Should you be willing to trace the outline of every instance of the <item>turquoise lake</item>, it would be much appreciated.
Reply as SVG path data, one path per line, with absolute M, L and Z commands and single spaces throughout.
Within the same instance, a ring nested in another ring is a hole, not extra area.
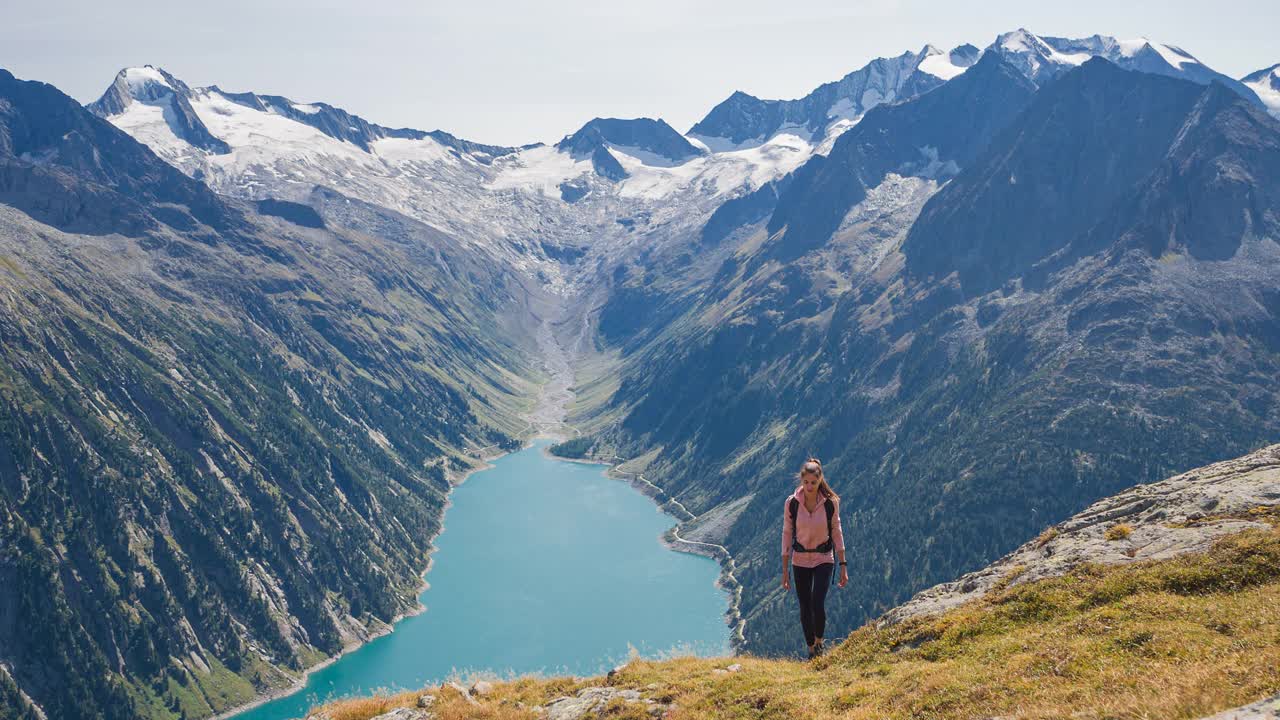
M 372 693 L 380 689 L 413 689 L 471 672 L 590 675 L 600 673 L 626 659 L 632 646 L 647 658 L 675 654 L 720 655 L 730 652 L 726 594 L 714 585 L 720 569 L 712 559 L 669 550 L 659 538 L 675 521 L 629 484 L 604 476 L 604 466 L 557 461 L 542 452 L 550 441 L 538 440 L 533 446 L 493 461 L 493 468 L 475 473 L 454 490 L 427 579 L 431 586 L 419 596 L 427 611 L 399 622 L 394 631 L 365 645 L 311 675 L 305 689 L 234 716 L 235 720 L 281 720 L 302 717 L 307 709 L 327 699 Z

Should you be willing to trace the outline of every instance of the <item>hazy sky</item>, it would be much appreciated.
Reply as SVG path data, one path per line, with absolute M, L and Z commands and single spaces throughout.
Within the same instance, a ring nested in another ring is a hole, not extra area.
M 10 0 L 0 14 L 0 65 L 22 78 L 48 81 L 83 102 L 96 99 L 121 67 L 151 63 L 163 67 L 192 86 L 216 84 L 226 90 L 281 94 L 299 102 L 325 101 L 383 125 L 445 130 L 470 140 L 506 144 L 557 140 L 594 116 L 662 117 L 682 132 L 736 88 L 764 98 L 795 98 L 880 56 L 892 56 L 930 43 L 945 49 L 968 41 L 983 48 L 1001 31 L 1024 27 L 1038 34 L 1076 37 L 1098 33 L 1126 38 L 1143 36 L 1182 47 L 1212 67 L 1235 78 L 1280 61 L 1280 3 L 1275 0 L 1215 0 L 1144 2 L 1117 0 L 934 2 L 915 0 L 808 2 L 800 0 L 687 0 L 523 2 L 507 0 L 333 2 L 329 0 L 107 0 Z

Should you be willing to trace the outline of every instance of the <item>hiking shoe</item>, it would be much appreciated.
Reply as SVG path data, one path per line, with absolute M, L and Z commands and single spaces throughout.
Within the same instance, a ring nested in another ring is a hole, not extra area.
M 815 658 L 821 656 L 824 652 L 823 642 L 820 640 L 815 643 L 811 652 L 811 657 Z

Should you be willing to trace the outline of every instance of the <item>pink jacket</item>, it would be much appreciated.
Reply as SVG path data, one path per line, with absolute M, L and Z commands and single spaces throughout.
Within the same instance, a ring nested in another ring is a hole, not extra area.
M 827 523 L 824 499 L 820 497 L 820 501 L 812 514 L 805 509 L 803 487 L 799 487 L 784 503 L 783 512 L 782 553 L 784 558 L 793 555 L 792 546 L 792 523 L 789 508 L 790 500 L 794 497 L 798 502 L 796 517 L 796 538 L 805 548 L 814 548 L 827 540 Z M 792 560 L 793 566 L 805 568 L 814 568 L 822 563 L 835 563 L 834 550 L 844 548 L 844 543 L 839 514 L 839 504 L 836 503 L 836 512 L 832 519 L 831 532 L 833 550 L 827 553 L 809 552 L 795 552 Z

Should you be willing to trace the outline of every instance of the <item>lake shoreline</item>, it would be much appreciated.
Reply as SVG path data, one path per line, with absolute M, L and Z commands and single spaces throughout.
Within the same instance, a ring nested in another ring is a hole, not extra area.
M 345 645 L 340 652 L 304 669 L 292 684 L 257 696 L 254 700 L 207 717 L 206 720 L 228 720 L 270 702 L 293 695 L 305 689 L 311 675 L 324 669 L 371 642 L 394 632 L 396 625 L 405 619 L 422 614 L 427 609 L 420 597 L 431 587 L 427 577 L 434 564 L 435 540 L 445 531 L 445 519 L 451 503 L 452 490 L 462 485 L 473 473 L 493 468 L 492 461 L 532 447 L 536 437 L 524 441 L 520 447 L 511 451 L 485 453 L 476 458 L 480 463 L 449 480 L 450 490 L 440 511 L 440 527 L 430 538 L 426 565 L 419 575 L 421 581 L 413 596 L 415 605 L 397 615 L 362 639 Z
M 548 380 L 542 385 L 538 400 L 527 416 L 529 434 L 515 450 L 486 452 L 491 446 L 479 448 L 478 465 L 449 478 L 450 489 L 440 510 L 440 526 L 430 539 L 426 565 L 420 575 L 421 583 L 414 595 L 415 605 L 397 615 L 366 637 L 343 647 L 342 651 L 303 670 L 296 680 L 288 686 L 265 693 L 246 703 L 210 716 L 208 720 L 228 720 L 268 703 L 304 691 L 311 675 L 328 667 L 371 642 L 394 632 L 398 623 L 427 611 L 421 595 L 430 588 L 428 576 L 434 564 L 435 541 L 445 530 L 448 511 L 452 504 L 453 490 L 465 483 L 473 473 L 490 469 L 494 460 L 531 448 L 539 440 L 551 441 L 541 452 L 553 460 L 608 466 L 603 474 L 611 479 L 627 481 L 629 485 L 651 499 L 662 512 L 676 519 L 677 525 L 659 536 L 660 543 L 669 550 L 708 557 L 717 561 L 720 570 L 715 586 L 729 596 L 729 606 L 724 615 L 726 625 L 730 627 L 730 649 L 734 655 L 740 651 L 744 623 L 740 610 L 741 589 L 732 573 L 733 558 L 724 547 L 684 540 L 678 536 L 679 523 L 684 520 L 671 511 L 670 505 L 680 505 L 667 498 L 665 492 L 639 475 L 616 471 L 617 464 L 601 460 L 564 458 L 549 453 L 550 445 L 568 439 L 561 430 L 573 430 L 564 422 L 568 402 L 572 399 L 572 369 L 547 321 L 539 329 L 538 341 L 545 355 Z
M 724 613 L 726 625 L 730 628 L 730 642 L 732 655 L 740 655 L 744 648 L 745 618 L 741 612 L 742 586 L 734 574 L 736 560 L 724 545 L 686 540 L 678 536 L 680 524 L 696 517 L 666 493 L 666 491 L 644 478 L 643 474 L 616 469 L 629 461 L 614 456 L 622 462 L 588 458 L 569 458 L 552 454 L 549 446 L 543 449 L 543 454 L 558 461 L 608 466 L 605 473 L 609 478 L 625 481 L 639 492 L 652 499 L 661 511 L 676 519 L 676 525 L 659 537 L 662 544 L 670 550 L 711 558 L 716 561 L 721 569 L 715 585 L 729 596 L 729 607 Z M 669 508 L 674 505 L 679 507 L 690 517 L 682 518 Z M 554 439 L 563 439 L 558 435 Z

